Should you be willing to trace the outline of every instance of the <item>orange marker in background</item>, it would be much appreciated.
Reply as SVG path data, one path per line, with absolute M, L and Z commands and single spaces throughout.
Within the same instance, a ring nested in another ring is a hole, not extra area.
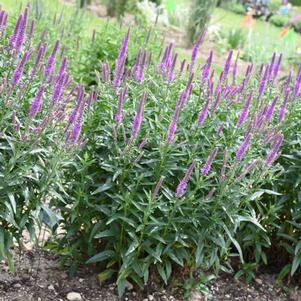
M 242 27 L 249 28 L 250 28 L 254 27 L 255 23 L 255 20 L 254 20 L 252 12 L 250 12 L 246 14 L 242 21 Z

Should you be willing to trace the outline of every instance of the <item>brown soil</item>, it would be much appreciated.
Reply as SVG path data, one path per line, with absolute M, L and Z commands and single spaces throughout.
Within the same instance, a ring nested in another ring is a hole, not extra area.
M 87 301 L 118 301 L 115 284 L 113 283 L 100 286 L 96 272 L 89 269 L 80 269 L 77 276 L 71 280 L 66 272 L 59 269 L 57 257 L 45 251 L 32 251 L 27 251 L 20 262 L 17 266 L 15 275 L 10 274 L 7 267 L 4 263 L 0 264 L 0 301 L 48 301 L 53 300 L 62 301 L 67 300 L 68 293 L 73 292 L 80 293 L 82 300 Z M 247 285 L 242 281 L 236 280 L 232 275 L 222 275 L 218 278 L 212 281 L 208 286 L 208 293 L 204 294 L 197 291 L 193 293 L 189 300 L 192 301 L 203 301 L 207 300 L 218 301 L 232 300 L 243 301 L 283 301 L 287 300 L 296 301 L 301 301 L 301 292 L 296 288 L 291 290 L 290 296 L 286 295 L 282 289 L 275 284 L 275 275 L 261 274 L 252 283 Z M 156 287 L 153 283 L 143 291 L 140 290 L 128 283 L 126 293 L 122 300 L 127 301 L 183 301 L 183 291 L 171 291 L 167 289 Z

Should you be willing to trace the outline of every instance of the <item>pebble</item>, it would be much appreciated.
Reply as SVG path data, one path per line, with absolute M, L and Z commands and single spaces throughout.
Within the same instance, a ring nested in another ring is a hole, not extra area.
M 83 300 L 80 294 L 76 292 L 71 292 L 67 294 L 67 300 L 72 301 L 81 301 Z
M 230 299 L 231 296 L 228 294 L 226 294 L 225 297 L 226 299 Z
M 16 283 L 16 285 L 15 283 L 13 287 L 17 289 L 21 288 L 22 287 L 20 283 Z
M 126 280 L 125 283 L 125 288 L 129 291 L 133 290 L 133 286 L 130 282 Z
M 137 293 L 134 291 L 132 294 L 133 297 L 136 297 Z
M 55 290 L 54 286 L 52 284 L 48 286 L 48 290 L 52 290 L 51 291 Z
M 255 278 L 255 282 L 260 285 L 262 285 L 263 281 L 259 278 Z
M 42 298 L 38 297 L 37 301 L 41 301 L 41 299 Z
M 143 301 L 148 301 L 148 298 L 144 298 L 146 299 L 143 299 Z
M 80 284 L 81 283 L 85 280 L 81 278 L 79 280 Z
M 148 299 L 149 301 L 153 301 L 154 299 L 155 298 L 151 295 L 148 295 Z

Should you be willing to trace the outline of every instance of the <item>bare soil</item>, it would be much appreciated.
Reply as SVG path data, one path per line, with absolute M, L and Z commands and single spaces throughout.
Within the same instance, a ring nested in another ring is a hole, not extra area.
M 69 278 L 68 273 L 60 269 L 58 263 L 58 258 L 52 254 L 44 251 L 33 250 L 26 251 L 21 261 L 17 265 L 16 273 L 14 275 L 8 272 L 8 267 L 4 263 L 0 264 L 0 301 L 48 301 L 53 300 L 62 301 L 67 300 L 68 293 L 73 292 L 79 293 L 83 301 L 118 301 L 115 283 L 109 283 L 101 286 L 98 280 L 97 273 L 91 269 L 83 268 L 79 270 L 78 275 L 74 278 Z M 197 291 L 193 292 L 189 300 L 192 301 L 203 301 L 207 300 L 218 301 L 232 300 L 243 301 L 283 301 L 287 300 L 296 301 L 301 301 L 301 291 L 296 288 L 291 288 L 289 295 L 281 288 L 276 285 L 275 279 L 275 275 L 265 274 L 256 277 L 254 281 L 250 284 L 237 280 L 232 275 L 224 274 L 211 282 L 208 286 L 210 292 L 205 295 Z M 128 283 L 126 293 L 122 300 L 127 301 L 184 301 L 183 291 L 179 290 L 173 290 L 170 288 L 158 287 L 153 283 L 143 291 Z

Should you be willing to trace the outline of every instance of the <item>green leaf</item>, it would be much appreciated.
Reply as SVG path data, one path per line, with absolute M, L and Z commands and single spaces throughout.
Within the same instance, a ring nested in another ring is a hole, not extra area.
M 232 236 L 230 232 L 226 226 L 227 225 L 223 224 L 222 225 L 227 235 L 236 248 L 239 254 L 241 262 L 244 263 L 243 254 L 241 248 L 239 244 Z
M 111 250 L 106 250 L 104 251 L 103 251 L 95 255 L 86 262 L 86 264 L 94 263 L 103 261 L 113 257 L 115 254 L 115 252 Z
M 111 278 L 116 272 L 116 270 L 112 269 L 108 269 L 98 274 L 98 279 L 100 283 L 101 285 L 102 283 L 103 282 Z
M 93 195 L 104 192 L 105 191 L 110 189 L 113 185 L 110 181 L 109 183 L 106 183 L 100 186 L 93 192 L 92 191 L 92 195 Z
M 291 272 L 291 276 L 293 276 L 297 270 L 300 265 L 301 261 L 301 256 L 295 256 L 292 263 Z
M 16 214 L 16 202 L 13 194 L 12 193 L 8 193 L 8 198 L 9 196 L 10 203 L 12 207 L 14 214 Z

